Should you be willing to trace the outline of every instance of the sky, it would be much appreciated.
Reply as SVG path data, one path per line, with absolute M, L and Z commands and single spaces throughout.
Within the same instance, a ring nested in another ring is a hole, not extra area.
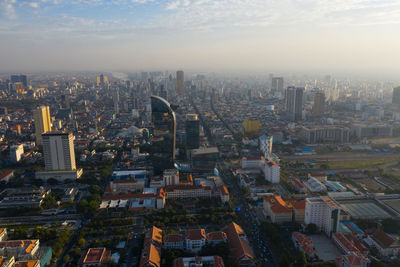
M 232 70 L 307 71 L 332 72 L 339 71 L 398 74 L 400 58 L 400 0 L 198 0 L 6 0 L 0 0 L 0 72 L 25 71 L 129 71 L 175 69 L 208 70 Z

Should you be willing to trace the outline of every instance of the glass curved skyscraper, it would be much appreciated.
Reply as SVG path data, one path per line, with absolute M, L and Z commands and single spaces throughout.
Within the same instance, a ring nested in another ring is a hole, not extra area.
M 176 120 L 175 113 L 168 102 L 164 99 L 158 96 L 151 96 L 152 120 L 153 131 L 152 144 L 151 154 L 153 162 L 154 172 L 156 174 L 160 174 L 166 169 L 170 169 L 174 167 L 175 154 L 176 132 Z

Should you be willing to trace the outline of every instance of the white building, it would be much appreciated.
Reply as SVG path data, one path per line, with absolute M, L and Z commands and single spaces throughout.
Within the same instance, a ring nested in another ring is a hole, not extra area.
M 49 171 L 70 171 L 76 169 L 75 156 L 74 146 L 73 142 L 74 136 L 70 133 L 51 132 L 49 133 L 42 134 L 43 146 L 45 166 L 45 169 Z
M 74 145 L 73 143 L 74 137 L 71 133 L 50 132 L 42 134 L 43 149 L 44 153 L 45 168 L 45 172 L 40 172 L 36 173 L 36 177 L 40 179 L 48 179 L 53 178 L 62 181 L 68 179 L 75 179 L 79 178 L 82 174 L 82 169 L 77 170 L 76 167 Z
M 261 169 L 265 162 L 264 157 L 252 157 L 254 158 L 247 157 L 243 157 L 242 160 L 242 169 Z
M 270 182 L 273 183 L 279 183 L 280 181 L 280 166 L 276 163 L 274 161 L 270 161 L 265 164 L 264 171 L 265 179 Z
M 327 196 L 321 196 L 317 197 L 306 198 L 305 217 L 305 224 L 315 224 L 320 230 L 324 232 L 329 236 L 333 233 L 338 231 L 340 215 L 340 211 L 341 209 L 338 203 L 331 198 Z
M 15 163 L 20 161 L 22 156 L 24 152 L 24 148 L 22 144 L 18 144 L 20 145 L 15 145 L 11 146 L 10 151 L 10 157 L 12 162 Z
M 176 169 L 166 169 L 165 171 L 164 169 L 163 175 L 164 185 L 166 186 L 171 185 L 175 185 L 179 184 L 179 171 Z
M 310 192 L 322 192 L 327 190 L 326 186 L 321 182 L 315 178 L 311 178 L 304 182 L 304 184 Z
M 187 251 L 189 251 L 193 253 L 195 253 L 199 252 L 202 248 L 202 247 L 206 245 L 207 237 L 206 238 L 206 233 L 204 229 L 190 229 L 192 230 L 187 230 L 186 235 L 185 242 L 186 246 L 185 246 Z

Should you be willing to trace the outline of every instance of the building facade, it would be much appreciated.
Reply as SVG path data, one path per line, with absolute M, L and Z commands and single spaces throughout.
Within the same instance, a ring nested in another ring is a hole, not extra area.
M 170 169 L 174 168 L 175 153 L 176 139 L 176 120 L 175 113 L 172 109 L 169 103 L 164 99 L 160 97 L 156 96 L 152 96 L 151 99 L 152 119 L 153 133 L 151 155 L 153 161 L 153 165 L 155 174 L 162 174 L 165 169 Z
M 36 144 L 38 145 L 42 145 L 42 134 L 51 131 L 51 126 L 50 115 L 49 106 L 40 106 L 35 110 L 33 111 L 33 115 L 35 126 L 35 130 Z
M 301 121 L 302 119 L 303 103 L 303 98 L 304 88 L 298 87 L 288 87 L 286 90 L 286 109 L 287 113 L 292 121 Z

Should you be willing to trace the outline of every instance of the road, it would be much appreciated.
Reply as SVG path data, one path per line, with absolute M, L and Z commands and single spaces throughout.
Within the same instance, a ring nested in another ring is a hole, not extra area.
M 232 182 L 233 180 L 229 171 L 224 168 L 221 163 L 217 163 L 218 168 L 221 176 L 225 183 L 230 185 L 230 193 L 238 202 L 238 207 L 234 207 L 236 210 L 239 206 L 241 210 L 237 212 L 238 217 L 240 217 L 242 222 L 244 223 L 243 228 L 252 230 L 248 234 L 248 238 L 252 246 L 254 251 L 260 262 L 261 266 L 270 266 L 272 267 L 277 266 L 277 261 L 274 257 L 271 250 L 269 245 L 264 238 L 263 234 L 260 230 L 260 222 L 256 213 L 256 211 L 252 210 L 247 201 L 247 200 L 242 197 L 239 186 L 236 182 Z
M 67 220 L 80 220 L 81 216 L 78 214 L 59 214 L 61 215 L 43 216 L 30 216 L 8 217 L 1 217 L 0 219 L 0 223 L 3 224 L 26 224 L 27 222 L 32 223 L 38 223 L 59 222 L 63 222 Z

